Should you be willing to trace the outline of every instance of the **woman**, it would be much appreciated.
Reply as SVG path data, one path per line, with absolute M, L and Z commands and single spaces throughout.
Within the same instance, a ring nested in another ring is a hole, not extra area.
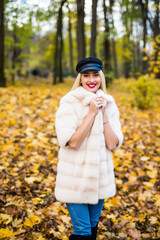
M 57 169 L 57 173 L 55 195 L 58 200 L 66 203 L 70 215 L 74 230 L 69 239 L 75 239 L 79 240 L 84 239 L 96 239 L 98 222 L 103 207 L 104 199 L 115 195 L 115 185 L 113 163 L 110 151 L 121 146 L 123 140 L 123 136 L 119 120 L 119 114 L 118 109 L 112 96 L 106 94 L 105 79 L 102 70 L 102 62 L 97 58 L 88 57 L 82 60 L 78 63 L 76 69 L 78 73 L 76 80 L 70 92 L 61 99 L 59 108 L 56 114 L 56 121 L 55 123 L 58 141 L 60 146 L 59 157 L 59 161 Z

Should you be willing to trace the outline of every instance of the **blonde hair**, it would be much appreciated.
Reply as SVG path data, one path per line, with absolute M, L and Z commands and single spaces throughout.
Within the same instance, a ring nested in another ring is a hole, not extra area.
M 101 89 L 106 93 L 107 93 L 106 90 L 106 85 L 105 78 L 104 74 L 102 70 L 100 70 L 99 73 L 101 78 L 101 82 L 100 89 Z M 81 73 L 78 73 L 78 74 L 74 83 L 71 90 L 73 90 L 79 87 L 80 85 L 81 87 L 80 79 L 81 81 Z

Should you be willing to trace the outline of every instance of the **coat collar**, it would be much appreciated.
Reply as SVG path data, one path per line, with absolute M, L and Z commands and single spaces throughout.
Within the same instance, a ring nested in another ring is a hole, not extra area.
M 99 90 L 95 93 L 90 92 L 81 86 L 77 88 L 74 90 L 72 90 L 66 95 L 71 96 L 79 100 L 84 104 L 82 105 L 89 105 L 92 98 L 96 96 L 102 96 L 106 99 L 108 103 L 113 103 L 114 101 L 112 97 L 112 96 L 109 95 L 104 93 L 105 92 L 101 89 L 97 89 Z
M 99 90 L 95 93 L 90 92 L 86 90 L 86 89 L 81 86 L 73 90 L 70 91 L 61 99 L 60 104 L 64 103 L 68 103 L 72 104 L 77 100 L 81 102 L 85 106 L 89 105 L 92 98 L 96 96 L 102 96 L 107 100 L 108 104 L 114 104 L 114 100 L 112 96 L 104 93 L 105 92 L 101 89 L 97 89 Z

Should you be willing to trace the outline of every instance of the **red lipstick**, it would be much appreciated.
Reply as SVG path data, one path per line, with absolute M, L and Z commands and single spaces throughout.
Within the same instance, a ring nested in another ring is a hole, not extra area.
M 88 84 L 87 85 L 89 88 L 93 88 L 97 85 L 95 84 Z

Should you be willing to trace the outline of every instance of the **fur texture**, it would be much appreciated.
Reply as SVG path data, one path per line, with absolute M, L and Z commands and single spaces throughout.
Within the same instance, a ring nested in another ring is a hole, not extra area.
M 58 141 L 60 146 L 59 155 L 59 161 L 57 169 L 57 173 L 55 193 L 57 200 L 69 203 L 85 203 L 96 204 L 99 199 L 103 199 L 111 197 L 115 195 L 115 189 L 114 170 L 111 152 L 106 148 L 103 130 L 103 124 L 102 113 L 101 111 L 97 114 L 91 130 L 83 142 L 78 150 L 70 149 L 66 144 L 79 126 L 89 111 L 89 105 L 92 98 L 96 96 L 82 87 L 78 87 L 77 89 L 71 91 L 61 99 L 59 108 L 56 114 L 56 119 L 55 124 Z M 100 88 L 96 93 L 97 96 L 104 96 L 108 103 L 105 112 L 107 114 L 109 122 L 119 141 L 117 148 L 121 146 L 123 139 L 123 135 L 121 131 L 121 126 L 119 120 L 119 111 L 112 96 L 105 94 Z

